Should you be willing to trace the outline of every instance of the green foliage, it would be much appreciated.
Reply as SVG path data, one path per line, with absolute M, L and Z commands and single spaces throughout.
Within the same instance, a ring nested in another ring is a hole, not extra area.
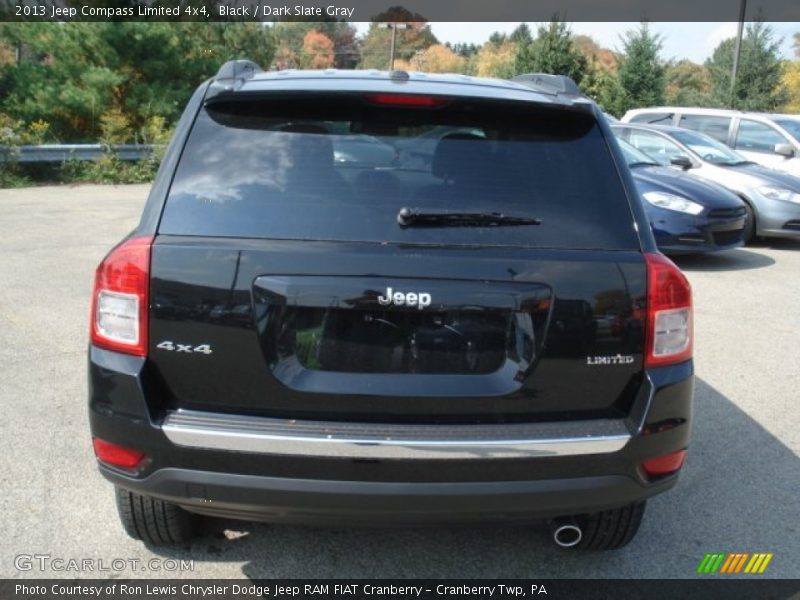
M 25 144 L 36 144 L 43 143 L 47 138 L 48 127 L 46 123 L 38 121 L 26 125 L 23 121 L 16 120 L 5 114 L 0 113 L 0 188 L 7 188 L 22 187 L 30 185 L 31 179 L 26 173 L 24 168 L 16 163 L 17 153 L 17 146 Z
M 477 55 L 477 54 L 481 47 L 477 44 L 471 43 L 458 43 L 452 44 L 448 42 L 444 45 L 463 58 L 470 59 Z
M 522 23 L 516 27 L 508 37 L 508 41 L 520 45 L 526 45 L 531 43 L 533 39 L 529 26 L 525 23 Z
M 487 44 L 497 47 L 499 47 L 509 41 L 507 34 L 496 31 L 490 35 Z
M 772 28 L 761 21 L 747 24 L 746 34 L 742 41 L 736 85 L 731 94 L 731 75 L 734 55 L 735 39 L 730 38 L 720 43 L 706 62 L 711 81 L 710 102 L 716 106 L 758 111 L 774 111 L 788 101 L 788 93 L 782 84 L 783 67 L 780 55 L 780 40 L 775 40 Z
M 580 84 L 585 75 L 587 67 L 587 60 L 585 56 L 573 47 L 572 36 L 570 30 L 565 22 L 554 19 L 546 26 L 542 26 L 537 29 L 537 36 L 528 43 L 518 43 L 515 64 L 515 70 L 518 74 L 531 72 L 567 75 Z
M 599 81 L 597 85 L 598 93 L 594 97 L 603 110 L 618 118 L 622 117 L 629 107 L 629 98 L 627 92 L 622 86 L 620 79 L 617 73 L 605 71 L 600 71 L 598 75 Z
M 601 107 L 605 111 L 618 116 L 620 111 L 620 98 L 623 96 L 619 80 L 616 73 L 601 67 L 596 57 L 594 56 L 588 59 L 586 72 L 580 86 L 582 91 L 588 96 L 594 99 Z
M 666 67 L 665 73 L 666 85 L 666 103 L 671 106 L 703 106 L 709 103 L 708 95 L 710 91 L 711 83 L 709 70 L 689 60 L 684 60 L 669 63 Z
M 28 186 L 35 182 L 67 182 L 122 183 L 143 183 L 152 181 L 163 155 L 165 146 L 172 133 L 166 129 L 164 117 L 153 116 L 137 134 L 143 143 L 157 144 L 161 147 L 151 157 L 138 161 L 122 161 L 116 158 L 110 148 L 111 144 L 124 143 L 128 135 L 128 119 L 121 113 L 112 111 L 102 117 L 102 142 L 107 145 L 106 153 L 97 161 L 68 161 L 62 165 L 20 164 L 16 162 L 18 146 L 26 144 L 40 144 L 49 142 L 48 125 L 40 120 L 29 124 L 11 118 L 0 112 L 0 145 L 4 161 L 0 162 L 0 188 L 7 188 Z
M 117 136 L 122 141 L 137 141 L 137 133 L 155 116 L 163 117 L 169 125 L 174 123 L 195 87 L 214 73 L 223 61 L 247 57 L 269 67 L 274 51 L 270 29 L 258 23 L 239 23 L 98 22 L 94 23 L 11 23 L 0 25 L 0 39 L 11 45 L 23 45 L 26 59 L 17 64 L 6 65 L 0 74 L 0 109 L 15 118 L 28 122 L 43 120 L 56 140 L 75 142 L 99 140 L 109 115 L 123 115 L 127 122 L 127 135 Z
M 27 187 L 31 185 L 31 180 L 15 165 L 0 165 L 0 189 L 11 188 L 16 188 Z
M 623 112 L 630 108 L 663 105 L 665 100 L 666 83 L 665 74 L 665 66 L 659 56 L 662 45 L 661 37 L 651 32 L 647 23 L 643 21 L 638 29 L 627 31 L 621 38 L 623 48 L 618 72 L 622 95 L 615 100 L 619 105 L 619 109 Z
M 63 164 L 59 175 L 64 181 L 75 182 L 110 184 L 150 183 L 154 178 L 159 166 L 159 158 L 153 157 L 137 161 L 120 161 L 110 153 L 95 161 L 68 161 Z

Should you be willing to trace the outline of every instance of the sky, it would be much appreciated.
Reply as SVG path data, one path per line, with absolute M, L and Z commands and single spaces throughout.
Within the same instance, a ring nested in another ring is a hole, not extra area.
M 722 40 L 736 35 L 737 22 L 682 22 L 680 23 L 650 23 L 652 30 L 663 36 L 662 58 L 666 60 L 687 58 L 695 62 L 701 63 L 711 55 L 714 49 Z M 510 33 L 520 23 L 498 22 L 431 22 L 431 29 L 440 41 L 454 43 L 471 43 L 482 44 L 495 31 Z M 601 46 L 616 50 L 621 49 L 620 34 L 639 25 L 635 22 L 605 22 L 601 23 L 585 22 L 570 23 L 573 34 L 590 34 Z M 770 23 L 778 38 L 784 38 L 781 47 L 783 58 L 793 58 L 792 35 L 796 32 L 800 32 L 800 23 Z M 369 23 L 355 23 L 360 33 L 367 30 Z M 528 23 L 534 33 L 538 23 Z

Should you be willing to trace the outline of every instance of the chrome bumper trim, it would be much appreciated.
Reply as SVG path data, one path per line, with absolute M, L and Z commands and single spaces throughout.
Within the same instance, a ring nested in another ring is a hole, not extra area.
M 591 420 L 564 422 L 475 425 L 432 425 L 326 422 L 244 416 L 184 410 L 168 413 L 162 428 L 168 439 L 178 446 L 265 454 L 350 458 L 399 459 L 471 459 L 573 456 L 616 452 L 623 448 L 631 437 L 622 420 Z

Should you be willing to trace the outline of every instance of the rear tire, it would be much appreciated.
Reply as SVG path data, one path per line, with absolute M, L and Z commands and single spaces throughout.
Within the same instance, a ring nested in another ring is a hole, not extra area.
M 593 551 L 618 549 L 628 544 L 637 533 L 643 518 L 645 507 L 645 502 L 641 502 L 622 507 L 590 514 L 576 516 L 575 518 L 583 533 L 581 540 L 575 547 L 576 549 Z
M 175 544 L 189 541 L 200 532 L 200 518 L 196 515 L 192 514 L 173 504 L 154 498 L 135 493 L 115 486 L 116 501 L 119 517 L 125 531 L 132 539 L 141 540 L 146 544 L 157 546 Z
M 748 202 L 744 201 L 746 212 L 746 221 L 743 238 L 744 245 L 750 245 L 756 238 L 756 220 L 754 212 L 752 208 Z

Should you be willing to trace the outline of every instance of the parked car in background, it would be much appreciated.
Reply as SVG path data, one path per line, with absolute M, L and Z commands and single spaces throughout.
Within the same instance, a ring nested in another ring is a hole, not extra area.
M 732 148 L 749 160 L 764 166 L 800 176 L 800 116 L 775 114 L 755 113 L 721 109 L 666 107 L 632 109 L 623 116 L 622 122 L 645 124 L 672 125 L 706 134 Z
M 746 221 L 746 209 L 744 203 L 736 194 L 716 184 L 661 165 L 654 160 L 625 141 L 618 140 L 638 190 L 645 201 L 644 205 L 659 249 L 668 254 L 706 252 L 728 250 L 742 245 Z
M 744 200 L 748 217 L 744 235 L 745 244 L 755 236 L 776 237 L 800 237 L 800 178 L 755 164 L 723 144 L 706 135 L 672 126 L 615 123 L 610 125 L 618 137 L 630 143 L 662 165 L 675 167 L 715 182 L 731 190 Z

